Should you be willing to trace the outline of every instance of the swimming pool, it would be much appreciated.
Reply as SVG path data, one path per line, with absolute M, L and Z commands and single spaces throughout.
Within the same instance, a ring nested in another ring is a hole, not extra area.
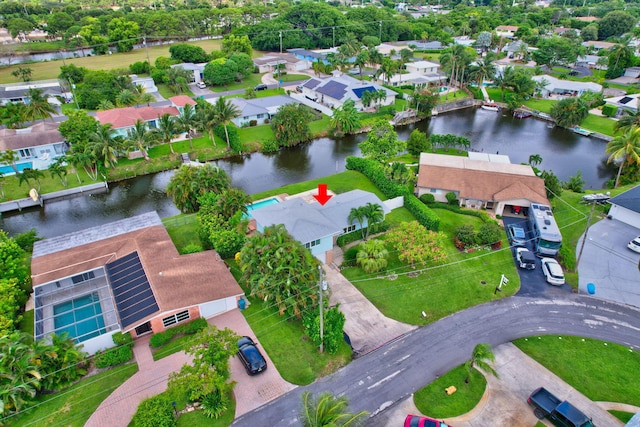
M 60 334 L 67 331 L 78 343 L 100 335 L 106 333 L 105 325 L 98 294 L 99 293 L 96 292 L 59 304 L 53 307 L 55 333 Z
M 10 166 L 6 165 L 4 166 L 0 166 L 0 174 L 5 175 L 15 174 L 15 170 Z M 16 166 L 19 172 L 20 172 L 27 168 L 32 168 L 34 163 L 30 162 L 24 162 L 26 163 L 22 163 L 16 164 Z
M 252 211 L 268 206 L 275 204 L 280 203 L 280 200 L 276 197 L 272 197 L 270 198 L 269 198 L 254 202 L 251 204 L 247 205 L 247 212 L 249 213 Z

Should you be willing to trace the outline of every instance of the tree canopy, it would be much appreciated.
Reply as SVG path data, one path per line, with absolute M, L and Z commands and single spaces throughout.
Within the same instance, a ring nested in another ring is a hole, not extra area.
M 374 125 L 372 129 L 367 135 L 367 139 L 358 145 L 362 153 L 365 157 L 369 157 L 380 162 L 385 162 L 405 149 L 406 143 L 398 139 L 397 134 L 390 123 L 386 120 L 379 120 Z
M 205 164 L 204 166 L 196 167 L 183 165 L 171 178 L 167 188 L 167 193 L 173 200 L 175 205 L 184 213 L 192 213 L 198 211 L 200 204 L 198 200 L 199 196 L 209 192 L 219 193 L 230 188 L 230 178 L 225 171 L 211 164 Z

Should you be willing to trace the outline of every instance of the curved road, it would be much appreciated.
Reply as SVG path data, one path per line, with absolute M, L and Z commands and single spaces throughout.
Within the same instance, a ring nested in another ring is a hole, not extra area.
M 323 378 L 308 386 L 297 388 L 274 401 L 238 418 L 233 424 L 237 426 L 279 426 L 300 425 L 297 416 L 302 392 L 307 390 L 315 393 L 327 391 L 348 397 L 351 412 L 365 410 L 374 415 L 395 404 L 441 375 L 468 359 L 475 345 L 479 343 L 489 343 L 494 347 L 521 337 L 543 334 L 559 334 L 589 337 L 622 344 L 640 350 L 640 309 L 578 295 L 565 296 L 560 299 L 543 299 L 517 296 L 478 306 L 456 313 L 427 326 L 415 330 L 358 359 L 331 375 Z

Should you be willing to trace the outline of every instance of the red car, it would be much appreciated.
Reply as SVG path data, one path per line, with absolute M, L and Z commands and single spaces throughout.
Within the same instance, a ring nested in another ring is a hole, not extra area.
M 443 421 L 441 421 L 431 418 L 422 416 L 412 415 L 407 415 L 405 420 L 404 427 L 451 427 Z

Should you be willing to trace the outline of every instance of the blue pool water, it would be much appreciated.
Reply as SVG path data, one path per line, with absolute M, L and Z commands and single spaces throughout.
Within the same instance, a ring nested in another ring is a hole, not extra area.
M 55 333 L 60 334 L 67 331 L 78 343 L 100 335 L 106 332 L 105 326 L 98 294 L 94 293 L 77 298 L 57 305 L 53 307 Z
M 10 166 L 6 165 L 4 166 L 0 166 L 0 174 L 7 175 L 16 173 L 15 172 L 15 170 Z M 16 165 L 17 168 L 19 172 L 27 168 L 32 168 L 34 163 L 30 162 L 24 162 L 26 163 L 21 163 Z
M 249 205 L 247 205 L 247 208 L 248 212 L 249 212 L 268 206 L 275 204 L 280 203 L 280 199 L 273 197 L 271 198 L 270 198 L 255 202 Z

